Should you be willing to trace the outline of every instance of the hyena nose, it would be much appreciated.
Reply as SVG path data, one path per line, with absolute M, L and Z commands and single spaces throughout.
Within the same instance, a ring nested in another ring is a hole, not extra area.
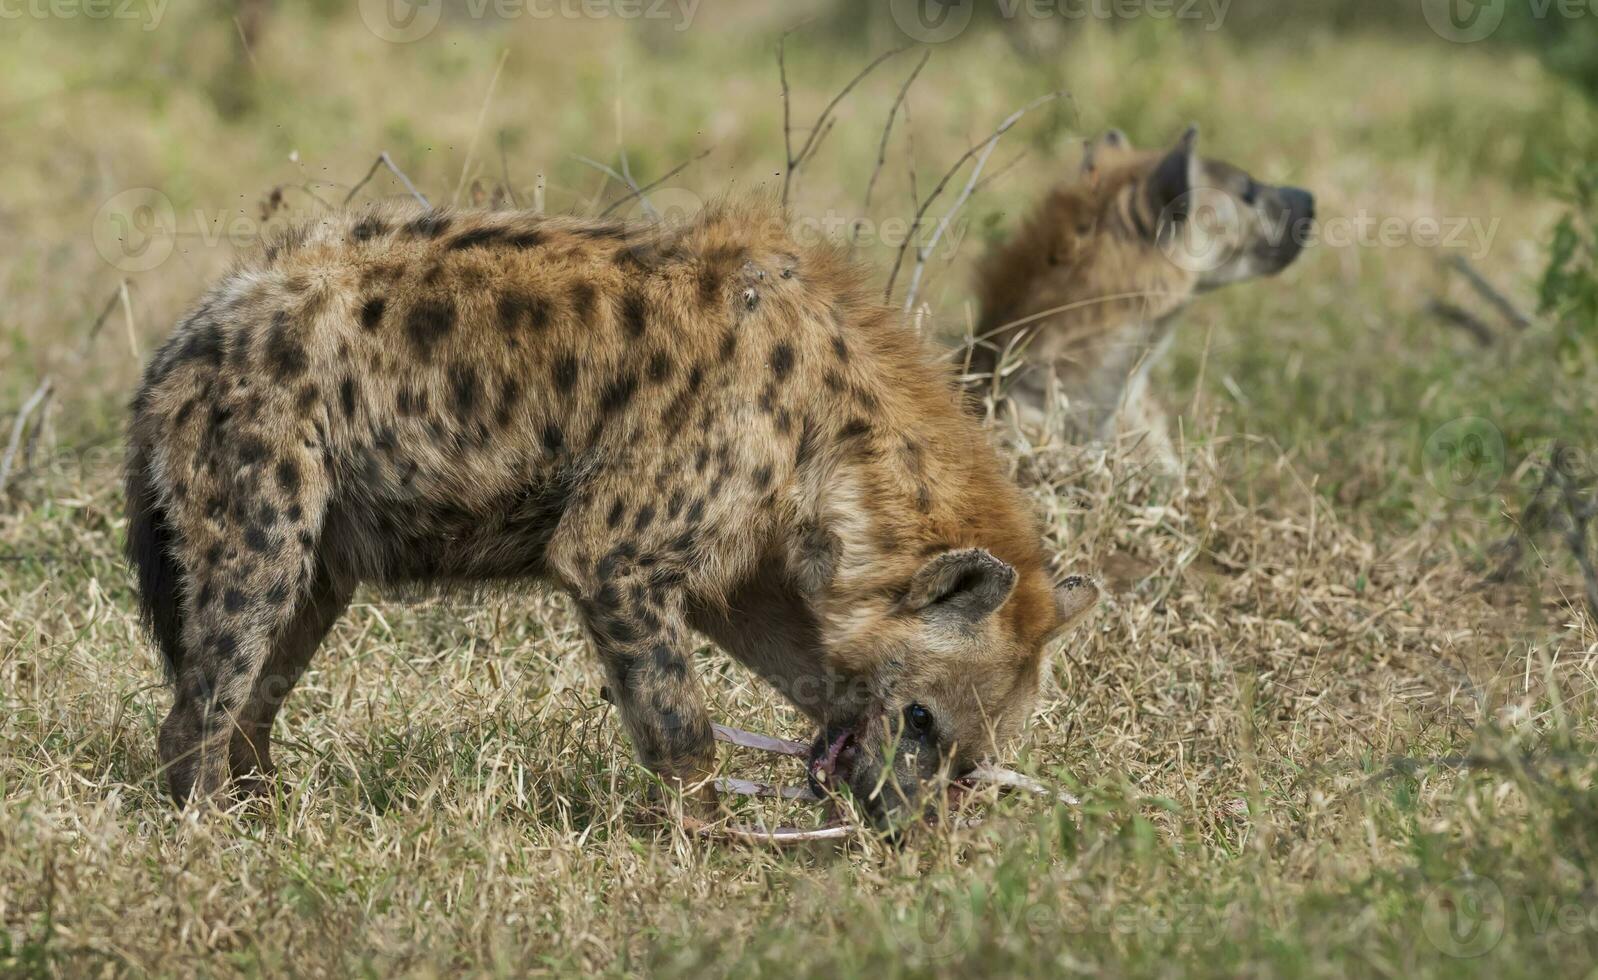
M 1315 198 L 1309 191 L 1294 187 L 1288 187 L 1282 189 L 1282 200 L 1291 215 L 1296 218 L 1311 219 L 1315 217 Z

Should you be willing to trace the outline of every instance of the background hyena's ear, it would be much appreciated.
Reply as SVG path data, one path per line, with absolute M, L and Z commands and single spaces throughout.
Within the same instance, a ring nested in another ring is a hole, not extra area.
M 1132 150 L 1130 140 L 1123 132 L 1117 129 L 1110 129 L 1100 137 L 1086 144 L 1081 168 L 1083 175 L 1091 177 L 1117 157 Z
M 1187 196 L 1194 186 L 1199 163 L 1197 155 L 1198 129 L 1196 124 L 1188 127 L 1174 148 L 1166 154 L 1151 172 L 1145 184 L 1146 204 L 1159 223 L 1166 219 L 1182 221 L 1186 216 Z
M 1064 579 L 1055 590 L 1055 601 L 1060 624 L 1049 634 L 1049 640 L 1057 637 L 1078 623 L 1097 606 L 1100 593 L 1096 585 L 1090 580 L 1081 576 L 1073 575 Z
M 1013 590 L 1017 576 L 1014 568 L 983 549 L 959 549 L 945 552 L 930 559 L 914 574 L 906 600 L 907 607 L 922 613 L 954 616 L 968 622 L 979 621 L 1001 607 Z

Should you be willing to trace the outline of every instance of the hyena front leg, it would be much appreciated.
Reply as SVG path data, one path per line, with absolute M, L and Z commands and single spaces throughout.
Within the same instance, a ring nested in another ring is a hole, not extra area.
M 675 788 L 693 792 L 703 799 L 709 795 L 703 784 L 714 773 L 715 753 L 711 726 L 698 679 L 690 661 L 694 644 L 682 614 L 682 597 L 673 590 L 652 587 L 645 575 L 628 575 L 598 585 L 579 600 L 585 624 L 604 665 L 612 699 L 641 762 Z

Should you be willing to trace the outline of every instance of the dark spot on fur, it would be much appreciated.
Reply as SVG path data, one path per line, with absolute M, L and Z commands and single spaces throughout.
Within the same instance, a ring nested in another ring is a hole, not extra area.
M 637 388 L 637 376 L 630 372 L 623 372 L 606 384 L 600 400 L 599 409 L 602 415 L 609 416 L 624 408 L 631 400 Z
M 624 502 L 618 498 L 614 502 L 612 507 L 607 517 L 607 525 L 610 529 L 614 529 L 618 527 L 625 516 L 626 508 Z
M 502 233 L 499 229 L 484 227 L 479 227 L 467 231 L 453 238 L 445 247 L 447 251 L 457 251 L 490 244 L 497 240 Z
M 779 383 L 785 381 L 793 369 L 795 360 L 795 354 L 791 345 L 785 341 L 777 344 L 772 351 L 770 363 L 773 376 Z
M 476 414 L 479 396 L 479 384 L 476 370 L 469 365 L 457 362 L 450 369 L 450 379 L 452 406 L 457 416 L 464 420 L 470 419 Z
M 835 355 L 840 362 L 846 363 L 849 359 L 849 350 L 845 339 L 840 335 L 835 335 L 832 339 L 832 344 Z
M 559 425 L 552 422 L 545 425 L 542 435 L 542 440 L 545 450 L 551 454 L 559 454 L 565 446 L 565 439 L 563 431 Z
M 446 297 L 430 297 L 419 301 L 412 307 L 406 319 L 405 328 L 410 341 L 424 359 L 430 357 L 437 344 L 454 329 L 458 311 L 452 298 Z
M 432 238 L 436 238 L 446 233 L 451 224 L 451 220 L 448 216 L 435 211 L 429 211 L 409 222 L 405 225 L 405 231 L 409 234 Z
M 352 230 L 352 239 L 357 242 L 364 242 L 381 235 L 387 234 L 390 229 L 383 221 L 375 217 L 366 217 L 357 223 Z
M 625 331 L 630 338 L 637 339 L 643 336 L 647 328 L 648 313 L 646 300 L 640 292 L 630 291 L 623 296 L 621 310 L 622 322 Z
M 362 307 L 360 316 L 363 328 L 369 331 L 374 331 L 380 326 L 386 304 L 385 298 L 380 296 L 368 299 Z
M 840 438 L 849 439 L 867 435 L 871 432 L 870 424 L 864 419 L 854 416 L 840 431 Z
M 258 553 L 263 553 L 269 550 L 271 546 L 269 535 L 263 528 L 252 524 L 246 530 L 244 538 L 246 546 L 252 551 Z
M 234 588 L 229 588 L 224 591 L 223 604 L 224 610 L 229 613 L 238 613 L 244 610 L 247 604 L 247 596 L 241 591 Z
M 569 354 L 563 354 L 556 359 L 553 366 L 553 380 L 557 391 L 563 394 L 569 394 L 575 386 L 578 378 L 578 364 L 575 358 Z
M 637 533 L 641 532 L 648 528 L 654 519 L 656 511 L 653 504 L 645 504 L 639 511 L 635 517 L 634 524 L 634 532 Z
M 264 442 L 258 438 L 248 437 L 239 441 L 237 449 L 240 465 L 248 466 L 261 462 L 266 458 L 268 451 Z
M 651 382 L 660 383 L 668 377 L 671 369 L 671 360 L 665 352 L 657 352 L 650 360 L 648 368 L 648 376 Z
M 301 388 L 296 400 L 296 408 L 302 415 L 311 411 L 320 399 L 320 390 L 315 384 L 307 384 Z
M 718 355 L 721 362 L 726 363 L 732 359 L 736 351 L 738 337 L 736 331 L 728 329 L 721 342 Z
M 499 298 L 497 306 L 498 319 L 504 329 L 514 334 L 529 328 L 533 330 L 541 331 L 548 326 L 551 316 L 551 305 L 548 300 L 540 296 L 518 293 L 506 293 Z
M 753 477 L 755 484 L 758 489 L 763 491 L 769 487 L 773 478 L 773 468 L 768 464 L 760 467 L 754 472 Z
M 354 378 L 345 375 L 340 385 L 340 403 L 346 418 L 352 418 L 356 410 L 356 388 Z
M 292 380 L 305 372 L 309 366 L 305 350 L 291 332 L 291 323 L 287 313 L 280 311 L 274 315 L 267 341 L 266 356 L 273 373 L 279 381 Z
M 595 288 L 590 282 L 580 281 L 572 285 L 569 293 L 568 300 L 573 318 L 580 324 L 585 324 L 589 323 L 593 315 L 596 297 Z
M 301 475 L 298 465 L 293 459 L 279 459 L 276 469 L 276 478 L 280 490 L 291 497 L 297 495 L 301 487 Z

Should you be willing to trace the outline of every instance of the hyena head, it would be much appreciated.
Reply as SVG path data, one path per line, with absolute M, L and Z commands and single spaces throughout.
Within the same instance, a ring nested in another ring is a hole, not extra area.
M 1080 621 L 1097 602 L 1098 590 L 1089 580 L 1074 575 L 1055 588 L 1041 562 L 1010 563 L 981 548 L 960 548 L 932 555 L 903 583 L 873 601 L 856 605 L 828 648 L 829 669 L 849 677 L 848 696 L 834 699 L 811 755 L 811 777 L 822 784 L 842 782 L 880 828 L 894 832 L 922 818 L 936 818 L 949 781 L 998 756 L 1019 733 L 1035 705 L 1049 642 Z
M 1237 166 L 1197 155 L 1198 128 L 1191 125 L 1171 149 L 1163 152 L 1136 151 L 1123 133 L 1113 129 L 1089 145 L 1083 159 L 1083 180 L 1096 190 L 1114 220 L 1096 224 L 1094 229 L 1121 226 L 1137 231 L 1147 247 L 1156 248 L 1187 277 L 1190 288 L 1199 292 L 1280 272 L 1300 256 L 1314 221 L 1314 197 L 1298 187 L 1265 185 Z

